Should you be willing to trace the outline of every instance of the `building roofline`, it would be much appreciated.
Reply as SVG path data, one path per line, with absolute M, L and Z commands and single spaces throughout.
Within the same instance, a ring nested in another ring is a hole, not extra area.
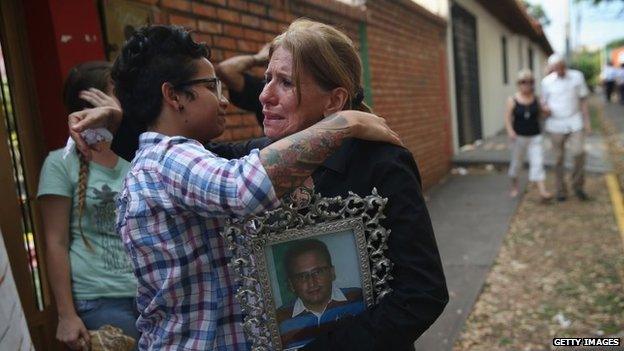
M 528 14 L 524 5 L 518 0 L 498 0 L 494 1 L 488 0 L 476 0 L 480 5 L 489 12 L 509 29 L 513 32 L 524 35 L 528 37 L 539 45 L 548 56 L 554 52 L 546 36 L 540 23 Z

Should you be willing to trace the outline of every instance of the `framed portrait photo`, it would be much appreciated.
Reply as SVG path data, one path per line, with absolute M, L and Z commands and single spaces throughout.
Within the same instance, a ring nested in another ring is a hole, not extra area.
M 372 306 L 390 291 L 391 270 L 392 264 L 385 256 L 389 231 L 379 225 L 387 199 L 382 198 L 373 190 L 372 194 L 364 198 L 351 193 L 344 199 L 340 197 L 324 198 L 307 189 L 300 189 L 289 198 L 282 200 L 281 208 L 241 221 L 230 220 L 224 230 L 223 234 L 234 253 L 231 264 L 240 276 L 240 286 L 237 297 L 245 314 L 244 328 L 253 350 L 295 350 L 305 345 L 324 332 L 333 328 L 339 320 L 356 316 Z

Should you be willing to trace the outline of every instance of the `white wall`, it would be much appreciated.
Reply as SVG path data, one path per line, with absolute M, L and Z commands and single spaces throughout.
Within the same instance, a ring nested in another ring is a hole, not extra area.
M 517 73 L 520 69 L 529 67 L 528 59 L 528 47 L 532 46 L 534 54 L 534 70 L 538 84 L 543 74 L 543 64 L 546 58 L 539 45 L 530 41 L 530 39 L 513 33 L 508 29 L 474 0 L 455 0 L 455 2 L 476 17 L 479 73 L 482 132 L 484 138 L 494 135 L 504 128 L 504 110 L 506 98 L 515 92 L 515 82 Z M 449 89 L 452 111 L 454 148 L 457 153 L 458 147 L 456 104 L 452 41 L 452 24 L 450 20 L 447 32 L 447 44 L 449 59 Z M 506 36 L 507 44 L 507 64 L 508 80 L 506 85 L 503 80 L 502 36 Z
M 4 335 L 0 339 L 0 350 L 34 350 L 31 341 L 29 332 L 26 321 L 12 273 L 2 234 L 0 230 L 0 331 L 4 331 Z

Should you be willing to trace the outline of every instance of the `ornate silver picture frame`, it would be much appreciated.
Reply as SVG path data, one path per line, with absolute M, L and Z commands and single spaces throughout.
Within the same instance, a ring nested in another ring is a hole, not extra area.
M 243 326 L 253 350 L 291 350 L 304 345 L 310 338 L 308 318 L 318 318 L 318 324 L 324 323 L 323 319 L 332 320 L 359 313 L 364 309 L 370 307 L 391 291 L 390 286 L 392 264 L 385 254 L 389 232 L 380 225 L 387 199 L 380 197 L 375 188 L 369 196 L 362 197 L 350 192 L 347 197 L 324 198 L 308 189 L 300 188 L 283 200 L 280 208 L 243 220 L 229 220 L 222 233 L 233 253 L 231 265 L 240 277 L 240 287 L 236 296 L 246 316 Z M 323 294 L 328 294 L 331 288 L 332 301 L 321 314 L 303 313 L 304 309 Z

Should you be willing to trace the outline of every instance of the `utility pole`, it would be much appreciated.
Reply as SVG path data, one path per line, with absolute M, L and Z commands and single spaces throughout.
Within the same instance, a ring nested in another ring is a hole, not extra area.
M 565 27 L 564 31 L 565 39 L 565 55 L 566 63 L 570 61 L 571 54 L 570 49 L 570 0 L 564 0 L 564 7 Z

